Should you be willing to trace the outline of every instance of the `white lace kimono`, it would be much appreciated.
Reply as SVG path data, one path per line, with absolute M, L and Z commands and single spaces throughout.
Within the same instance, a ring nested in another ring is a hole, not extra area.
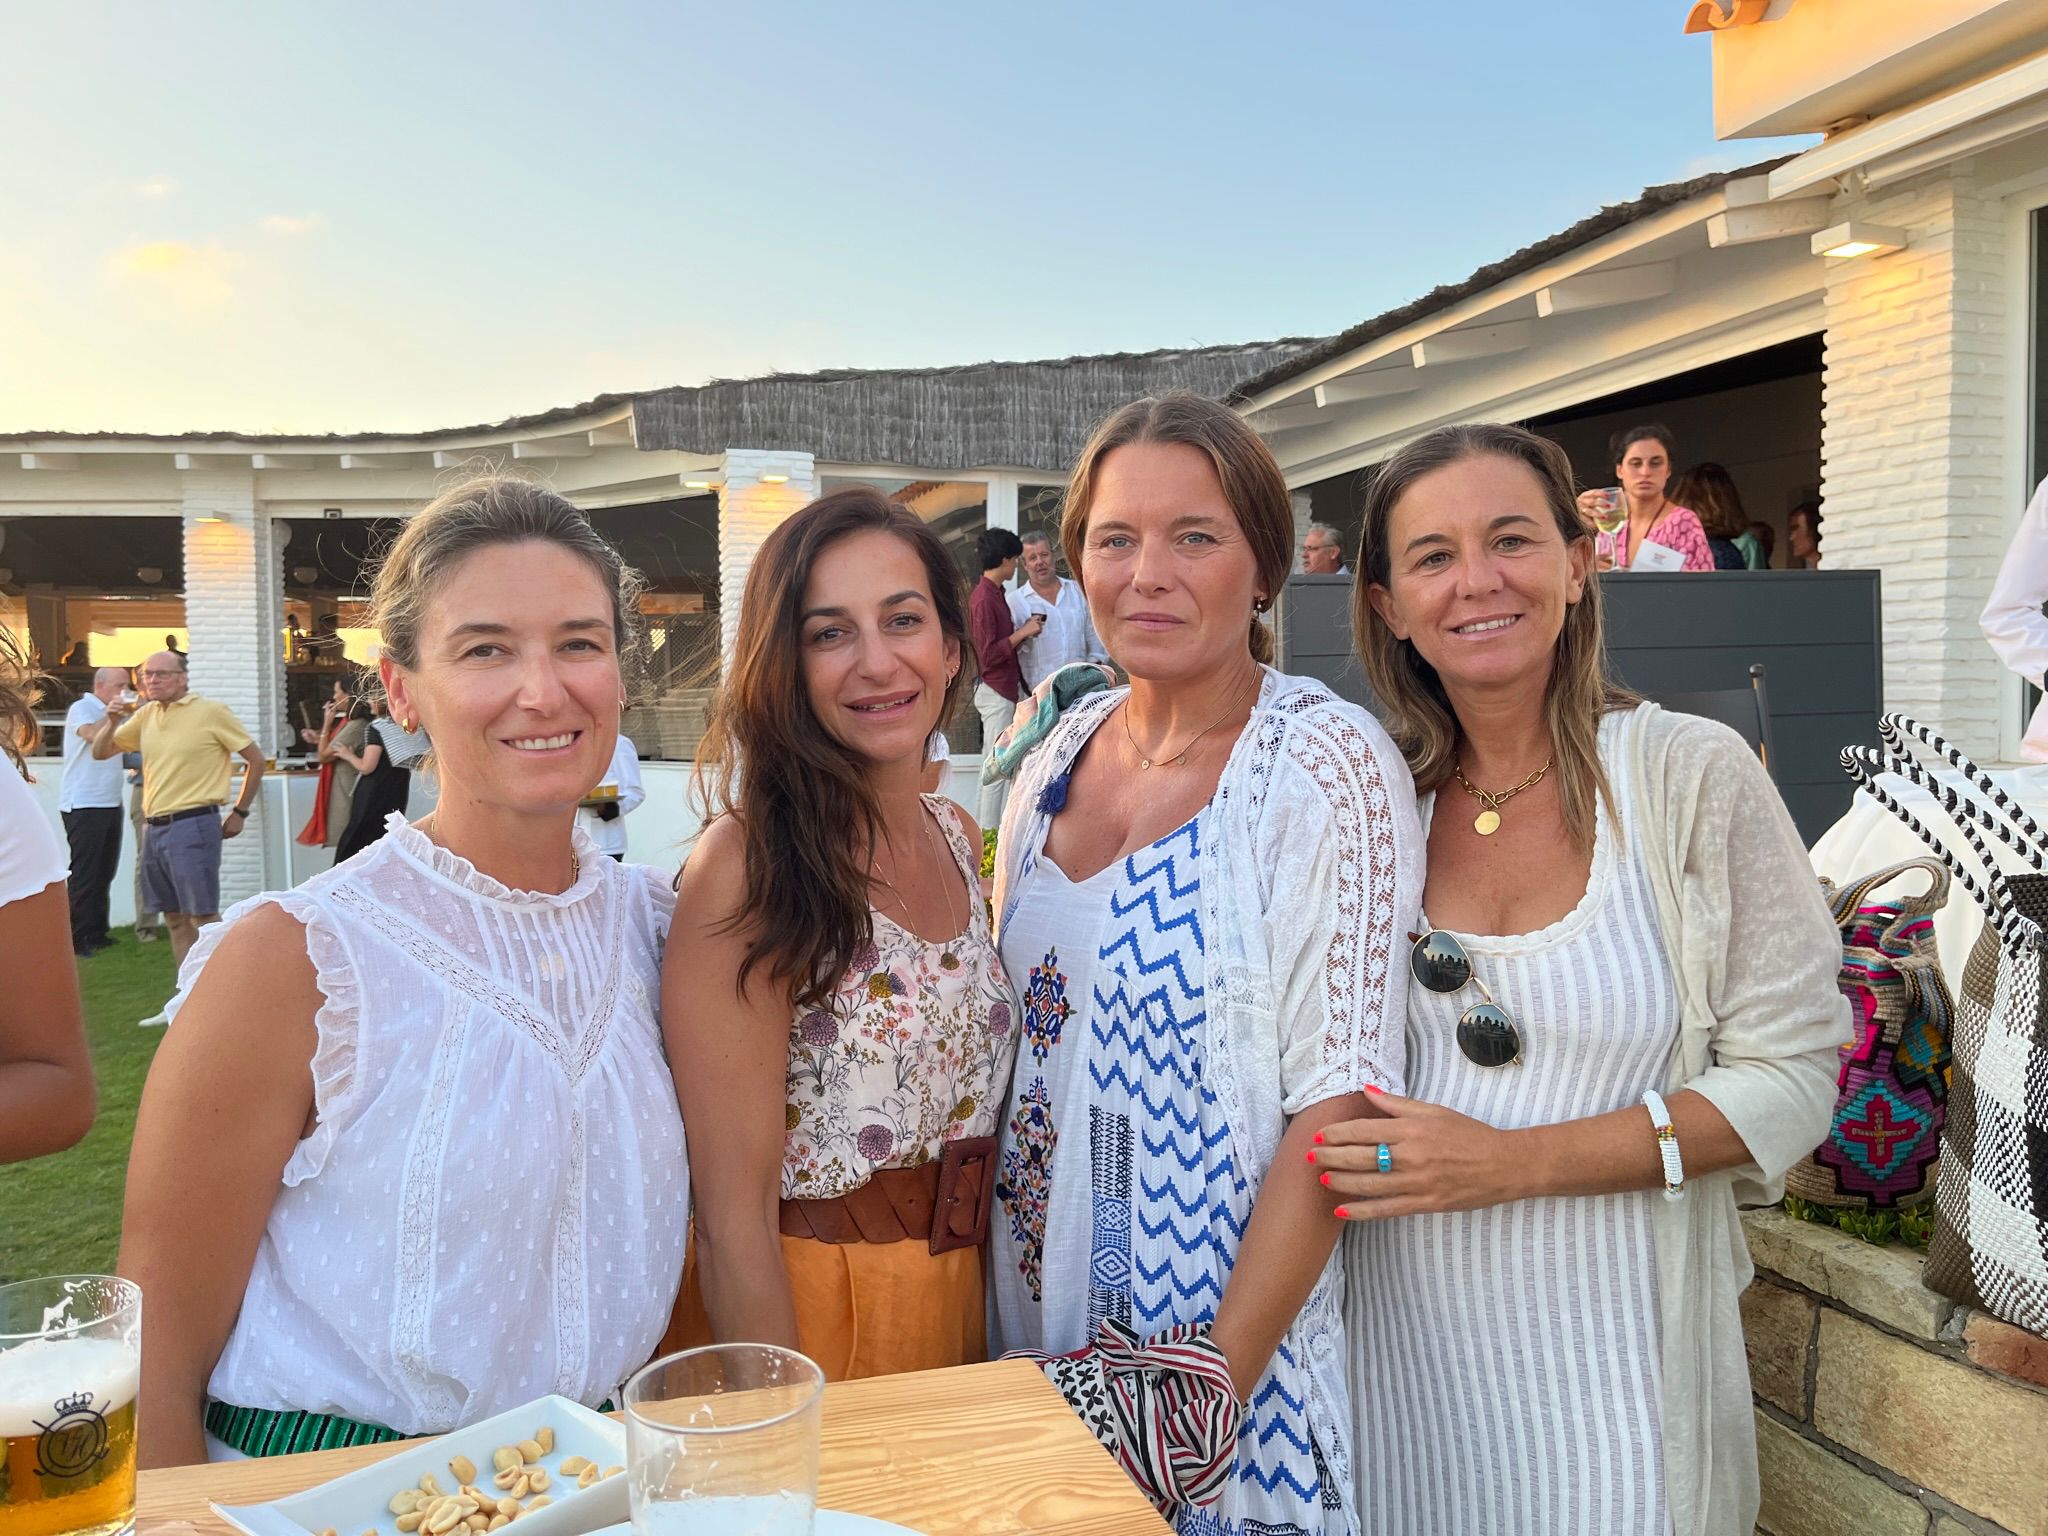
M 202 933 L 182 970 L 171 1023 L 222 938 L 248 910 L 275 903 L 303 925 L 322 998 L 312 1067 L 318 1123 L 286 1162 L 235 1324 L 210 1379 L 209 1397 L 238 1408 L 325 1413 L 414 1434 L 438 1434 L 554 1392 L 596 1407 L 654 1352 L 678 1289 L 689 1209 L 683 1128 L 658 1029 L 659 965 L 675 899 L 657 871 L 613 862 L 576 830 L 580 877 L 560 895 L 509 890 L 392 815 L 390 834 L 354 859 L 293 889 L 252 897 Z
M 1145 903 L 1152 927 L 1100 948 L 1086 922 L 1062 920 L 1075 978 L 1096 975 L 1134 940 L 1172 948 L 1142 968 L 1182 967 L 1185 999 L 1123 1017 L 1102 996 L 1072 995 L 1072 1041 L 1096 1040 L 1092 1065 L 1041 1086 L 1029 1080 L 1038 1059 L 1060 1068 L 1055 1040 L 1044 1053 L 1021 1050 L 990 1257 L 999 1347 L 1067 1352 L 1087 1342 L 1092 1320 L 1128 1304 L 1141 1332 L 1211 1318 L 1236 1257 L 1236 1238 L 1294 1112 L 1370 1085 L 1398 1091 L 1402 1082 L 1407 934 L 1420 904 L 1423 847 L 1411 779 L 1398 751 L 1374 718 L 1313 682 L 1266 670 L 1256 708 L 1234 747 L 1210 802 L 1183 828 L 1134 856 L 1104 906 L 1122 917 Z M 1339 1531 L 1355 1528 L 1340 1263 L 1334 1253 L 1252 1398 L 1235 1474 L 1219 1504 L 1182 1514 L 1181 1531 Z M 1017 942 L 1037 944 L 1046 909 L 1029 889 L 1058 873 L 1038 857 L 1079 749 L 1125 694 L 1120 689 L 1080 700 L 1021 768 L 1007 805 L 995 880 L 1001 940 L 1025 998 L 1024 1036 L 1031 1041 L 1035 955 L 1011 957 L 1010 923 L 1024 903 Z M 1076 1244 L 1047 1237 L 1103 1159 L 1092 1133 L 1117 1110 L 1103 1094 L 1109 1078 L 1138 1089 L 1124 1111 L 1148 1117 L 1148 1135 L 1128 1138 L 1117 1190 L 1094 1189 L 1078 1208 L 1122 1195 L 1136 1204 L 1107 1225 L 1121 1247 L 1090 1254 L 1085 1218 Z M 1161 1053 L 1199 1061 L 1199 1085 L 1190 1096 L 1148 1068 Z M 1063 1092 L 1070 1117 L 1065 1137 L 1035 1125 Z M 1119 1051 L 1107 1034 L 1120 1030 L 1160 1036 Z M 1187 1232 L 1178 1213 L 1204 1209 L 1222 1200 Z M 1184 917 L 1165 913 L 1172 900 L 1192 903 Z M 1182 1115 L 1190 1136 L 1163 1134 Z

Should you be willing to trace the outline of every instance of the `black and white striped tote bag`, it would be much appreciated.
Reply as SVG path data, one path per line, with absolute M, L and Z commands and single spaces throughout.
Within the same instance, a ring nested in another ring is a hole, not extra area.
M 2048 1333 L 2048 834 L 1978 767 L 1929 728 L 1896 713 L 1880 721 L 1881 750 L 1855 746 L 1842 752 L 1844 766 L 1865 791 L 1897 816 L 1937 854 L 1988 918 L 1955 990 L 1953 1072 L 1937 1182 L 1936 1219 L 1924 1277 L 1930 1288 L 2033 1332 Z M 1936 798 L 1975 856 L 1974 871 L 1877 781 L 1884 772 L 1901 775 Z M 1960 792 L 1924 768 L 1910 743 L 1916 743 L 1960 773 L 1981 799 Z M 1986 833 L 2017 854 L 2030 872 L 2008 875 L 1994 858 Z

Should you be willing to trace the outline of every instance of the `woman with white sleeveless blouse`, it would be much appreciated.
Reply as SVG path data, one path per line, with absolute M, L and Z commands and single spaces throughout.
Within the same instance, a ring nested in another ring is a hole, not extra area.
M 598 855 L 574 823 L 577 804 L 608 766 L 621 710 L 621 655 L 632 639 L 638 580 L 577 510 L 550 491 L 496 478 L 450 490 L 407 524 L 382 564 L 373 592 L 382 679 L 397 721 L 432 734 L 439 806 L 416 826 L 392 814 L 390 834 L 344 866 L 241 904 L 194 946 L 142 1099 L 130 1165 L 120 1266 L 146 1293 L 141 1463 L 161 1465 L 444 1432 L 553 1392 L 598 1406 L 652 1353 L 674 1298 L 689 1208 L 682 1125 L 657 1026 L 660 957 L 673 905 L 666 879 Z
M 1592 539 L 1573 507 L 1570 466 L 1557 446 L 1514 427 L 1440 428 L 1392 457 L 1368 491 L 1354 633 L 1370 679 L 1421 790 L 1428 863 L 1407 1003 L 1407 1097 L 1373 1096 L 1381 1116 L 1328 1127 L 1315 1157 L 1324 1184 L 1347 1198 L 1347 1303 L 1363 1531 L 1718 1536 L 1752 1530 L 1759 1499 L 1750 1391 L 1737 1302 L 1750 1270 L 1735 1207 L 1774 1198 L 1785 1170 L 1826 1134 L 1848 1008 L 1835 987 L 1839 943 L 1796 832 L 1760 762 L 1727 727 L 1639 702 L 1606 677 Z

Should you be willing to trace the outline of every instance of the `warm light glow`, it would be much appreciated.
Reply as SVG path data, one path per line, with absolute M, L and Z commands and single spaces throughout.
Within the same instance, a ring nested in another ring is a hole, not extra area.
M 1814 254 L 1831 259 L 1848 259 L 1897 251 L 1907 244 L 1907 233 L 1901 230 L 1850 221 L 1824 230 L 1812 236 L 1811 249 Z
M 213 514 L 201 514 L 194 520 L 201 523 L 222 523 L 224 520 L 221 516 Z
M 702 479 L 690 479 L 683 482 L 685 489 L 704 491 L 718 489 L 718 481 Z
M 780 484 L 787 483 L 789 479 L 788 474 L 764 474 L 761 478 L 763 484 Z

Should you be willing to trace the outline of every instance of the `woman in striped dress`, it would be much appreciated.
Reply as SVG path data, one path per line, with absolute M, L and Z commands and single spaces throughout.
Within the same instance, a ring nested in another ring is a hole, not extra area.
M 1441 428 L 1390 459 L 1368 494 L 1355 632 L 1370 677 L 1422 792 L 1428 866 L 1407 998 L 1407 1096 L 1375 1095 L 1376 1116 L 1329 1128 L 1317 1157 L 1323 1183 L 1344 1196 L 1361 1527 L 1369 1533 L 1473 1532 L 1653 1536 L 1749 1533 L 1758 1510 L 1755 1447 L 1737 1298 L 1749 1275 L 1735 1203 L 1760 1199 L 1826 1132 L 1847 1008 L 1835 988 L 1838 940 L 1791 822 L 1755 755 L 1725 726 L 1640 703 L 1605 676 L 1593 542 L 1573 505 L 1569 464 L 1554 444 L 1509 426 Z

